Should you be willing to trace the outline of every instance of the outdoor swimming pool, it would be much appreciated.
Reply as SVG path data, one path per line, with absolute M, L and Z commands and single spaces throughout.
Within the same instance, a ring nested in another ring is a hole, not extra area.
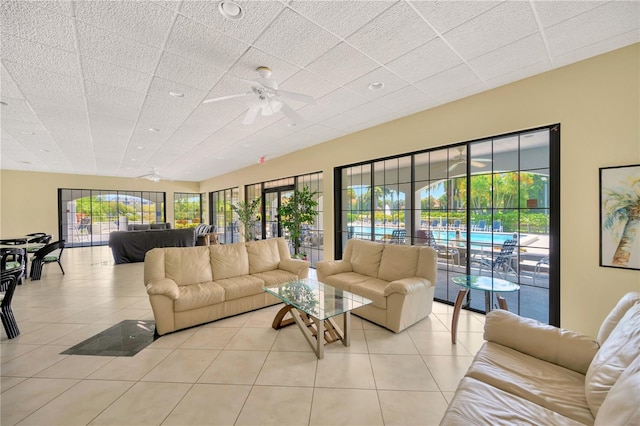
M 472 232 L 471 233 L 471 249 L 478 249 L 493 245 L 498 246 L 502 245 L 506 240 L 513 239 L 513 233 Z M 456 238 L 456 231 L 452 230 L 433 230 L 433 235 L 439 244 L 444 244 L 453 243 Z M 357 238 L 370 238 L 371 234 L 371 226 L 354 225 L 350 227 Z M 399 228 L 387 227 L 375 227 L 375 240 L 382 239 L 385 235 L 390 237 L 393 231 Z M 532 236 L 527 234 L 519 234 L 520 245 L 526 245 L 531 242 Z M 467 231 L 460 231 L 460 239 L 462 243 L 466 242 L 467 236 Z

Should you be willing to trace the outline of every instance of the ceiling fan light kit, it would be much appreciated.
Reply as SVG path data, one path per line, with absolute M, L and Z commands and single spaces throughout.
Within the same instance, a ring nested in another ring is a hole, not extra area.
M 282 113 L 288 117 L 292 124 L 296 125 L 302 123 L 304 120 L 294 109 L 284 102 L 282 98 L 287 98 L 292 100 L 314 105 L 317 103 L 313 97 L 299 93 L 279 90 L 277 82 L 271 78 L 272 71 L 269 67 L 263 66 L 255 68 L 259 78 L 252 80 L 240 79 L 250 86 L 251 91 L 244 93 L 235 94 L 203 100 L 203 104 L 239 98 L 245 98 L 248 109 L 242 121 L 242 125 L 249 125 L 253 124 L 259 112 L 263 116 L 271 116 L 277 113 Z

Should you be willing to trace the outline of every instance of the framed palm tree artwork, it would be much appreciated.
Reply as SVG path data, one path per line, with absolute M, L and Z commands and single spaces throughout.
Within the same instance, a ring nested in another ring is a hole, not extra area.
M 600 168 L 600 266 L 640 270 L 640 164 L 624 166 Z

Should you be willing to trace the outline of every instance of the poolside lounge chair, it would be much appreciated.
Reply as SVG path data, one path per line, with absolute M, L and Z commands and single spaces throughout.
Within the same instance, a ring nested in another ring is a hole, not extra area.
M 461 224 L 461 220 L 455 220 L 452 226 L 451 225 L 451 229 L 458 230 L 460 229 Z
M 391 238 L 389 242 L 391 244 L 405 244 L 406 238 L 406 230 L 402 230 L 398 229 L 392 231 Z
M 493 221 L 492 230 L 494 232 L 503 232 L 503 228 L 500 220 L 495 220 L 497 221 Z
M 549 256 L 545 256 L 537 262 L 534 269 L 533 278 L 533 284 L 535 284 L 538 276 L 543 268 L 548 270 L 549 266 Z
M 486 231 L 486 221 L 484 220 L 479 220 L 477 225 L 475 229 L 477 231 Z
M 479 266 L 479 275 L 482 275 L 483 266 L 495 272 L 503 278 L 505 273 L 512 273 L 517 276 L 517 272 L 511 267 L 511 262 L 516 245 L 516 241 L 509 239 L 504 242 L 498 255 L 494 257 L 487 257 L 483 256 L 479 258 L 472 258 L 471 263 Z
M 431 230 L 425 231 L 420 229 L 418 236 L 418 241 L 423 242 L 427 245 L 433 248 L 437 253 L 438 257 L 446 259 L 447 263 L 451 260 L 453 263 L 460 264 L 460 259 L 458 250 L 454 248 L 451 248 L 438 244 Z
M 439 226 L 443 229 L 447 229 L 448 224 L 448 220 L 447 219 L 443 219 L 441 222 L 441 226 Z
M 431 228 L 437 228 L 439 224 L 439 220 L 438 219 L 434 219 L 431 223 Z

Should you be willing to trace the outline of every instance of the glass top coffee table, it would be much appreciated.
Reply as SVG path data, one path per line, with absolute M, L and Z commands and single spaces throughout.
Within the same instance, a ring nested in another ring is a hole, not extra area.
M 296 323 L 319 359 L 324 358 L 324 344 L 341 340 L 344 346 L 350 346 L 350 311 L 373 302 L 368 299 L 309 278 L 305 278 L 281 284 L 264 287 L 264 291 L 273 295 L 285 303 L 284 307 L 277 313 L 272 325 L 275 330 Z M 343 313 L 343 328 L 341 329 L 336 325 L 332 318 Z M 292 318 L 284 319 L 287 313 L 291 314 Z
M 485 310 L 488 314 L 491 310 L 492 295 L 495 291 L 497 297 L 498 305 L 501 309 L 508 310 L 506 300 L 497 293 L 504 292 L 511 292 L 520 290 L 520 286 L 507 280 L 492 277 L 469 275 L 459 275 L 451 278 L 451 281 L 464 288 L 459 290 L 454 306 L 451 331 L 452 335 L 452 343 L 456 344 L 457 325 L 463 300 L 469 290 L 480 290 L 485 292 Z

